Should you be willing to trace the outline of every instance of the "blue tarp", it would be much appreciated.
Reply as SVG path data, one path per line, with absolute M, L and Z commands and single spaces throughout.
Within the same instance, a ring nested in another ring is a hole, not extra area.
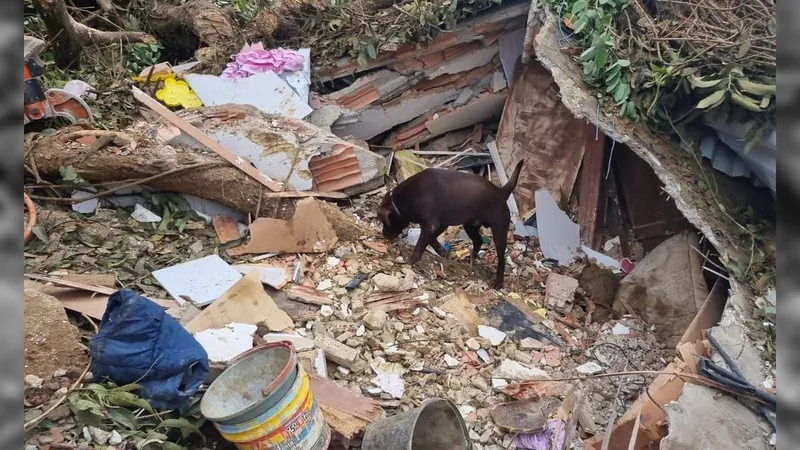
M 141 396 L 149 401 L 155 409 L 179 409 L 187 405 L 190 398 L 198 389 L 209 373 L 209 365 L 206 351 L 175 319 L 165 313 L 162 307 L 130 290 L 120 290 L 110 297 L 97 334 L 91 341 L 92 369 L 95 382 L 110 380 L 119 385 L 136 383 L 142 386 Z

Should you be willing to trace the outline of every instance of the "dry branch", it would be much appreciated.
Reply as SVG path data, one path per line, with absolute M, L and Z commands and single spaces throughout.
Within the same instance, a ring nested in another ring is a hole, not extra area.
M 54 57 L 57 66 L 63 69 L 74 69 L 79 67 L 83 47 L 98 45 L 102 46 L 120 42 L 137 42 L 156 43 L 155 37 L 146 33 L 129 31 L 102 31 L 89 27 L 78 22 L 73 18 L 69 14 L 64 0 L 34 0 L 33 3 L 46 26 L 48 34 L 48 39 L 52 42 Z

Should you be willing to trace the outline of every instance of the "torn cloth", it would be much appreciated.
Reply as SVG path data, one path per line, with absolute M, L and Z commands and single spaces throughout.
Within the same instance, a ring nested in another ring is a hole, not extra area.
M 97 334 L 90 343 L 94 381 L 98 383 L 107 379 L 121 386 L 133 383 L 141 385 L 140 395 L 151 403 L 152 407 L 158 409 L 179 409 L 188 405 L 190 397 L 195 394 L 209 372 L 209 364 L 206 351 L 175 319 L 165 313 L 162 307 L 132 291 L 122 289 L 110 297 Z

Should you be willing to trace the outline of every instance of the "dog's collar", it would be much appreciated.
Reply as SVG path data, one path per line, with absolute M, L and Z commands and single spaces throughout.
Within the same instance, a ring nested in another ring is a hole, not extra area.
M 402 217 L 402 215 L 397 207 L 393 198 L 393 191 L 390 191 L 389 196 L 391 204 L 391 208 L 392 210 L 397 216 Z

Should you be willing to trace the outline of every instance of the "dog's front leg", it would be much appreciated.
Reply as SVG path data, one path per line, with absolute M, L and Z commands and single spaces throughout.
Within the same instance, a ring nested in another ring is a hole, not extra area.
M 419 239 L 416 244 L 409 262 L 412 265 L 416 264 L 421 258 L 425 250 L 430 243 L 432 238 L 437 227 L 429 225 L 420 224 L 421 231 Z

